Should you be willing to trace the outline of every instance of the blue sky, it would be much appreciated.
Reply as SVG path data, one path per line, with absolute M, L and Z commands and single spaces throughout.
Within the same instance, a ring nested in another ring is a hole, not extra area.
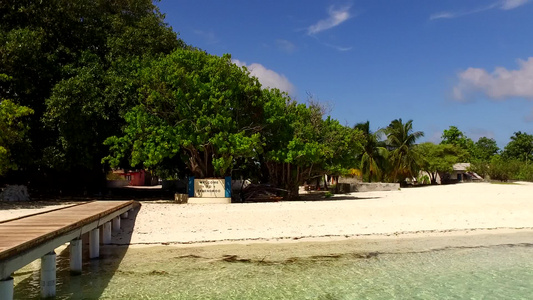
M 185 42 L 216 55 L 230 53 L 236 64 L 246 65 L 263 84 L 285 90 L 297 101 L 306 102 L 309 95 L 330 107 L 331 116 L 348 125 L 369 120 L 373 130 L 386 126 L 394 119 L 413 120 L 414 129 L 424 131 L 426 141 L 439 142 L 442 131 L 453 124 L 475 141 L 482 136 L 494 138 L 502 149 L 516 130 L 533 134 L 533 0 L 438 0 L 280 1 L 240 0 L 230 1 L 180 0 L 155 3 L 166 16 L 166 20 Z

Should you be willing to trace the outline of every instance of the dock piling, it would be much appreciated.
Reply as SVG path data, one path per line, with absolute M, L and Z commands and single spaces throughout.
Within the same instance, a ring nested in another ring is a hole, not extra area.
M 112 222 L 112 226 L 113 232 L 117 233 L 120 232 L 121 227 L 120 216 L 116 216 L 118 217 L 113 218 Z
M 56 292 L 56 256 L 54 249 L 70 241 L 70 267 L 73 274 L 82 273 L 82 248 L 83 242 L 80 238 L 89 235 L 89 257 L 94 258 L 99 257 L 100 232 L 99 227 L 104 227 L 107 233 L 102 236 L 107 239 L 113 222 L 113 231 L 120 232 L 120 216 L 131 209 L 135 201 L 93 201 L 87 203 L 75 205 L 42 213 L 28 215 L 22 217 L 4 221 L 0 223 L 0 233 L 2 244 L 0 248 L 0 300 L 12 300 L 14 296 L 14 281 L 12 274 L 26 265 L 37 259 L 41 259 L 41 294 L 44 298 L 55 296 Z
M 14 296 L 13 297 L 14 289 L 14 282 L 13 277 L 9 277 L 4 279 L 0 280 L 0 299 L 12 300 Z
M 82 273 L 82 244 L 83 244 L 81 239 L 75 239 L 70 241 L 70 270 L 71 274 L 76 275 L 78 275 Z
M 45 255 L 41 259 L 41 283 L 40 281 L 41 289 L 41 297 L 43 298 L 54 297 L 56 294 L 56 252 L 52 251 Z
M 111 233 L 112 229 L 111 226 L 111 222 L 106 222 L 103 226 L 102 244 L 107 245 L 111 244 Z
M 95 228 L 89 232 L 89 255 L 91 259 L 100 257 L 99 256 L 99 228 Z

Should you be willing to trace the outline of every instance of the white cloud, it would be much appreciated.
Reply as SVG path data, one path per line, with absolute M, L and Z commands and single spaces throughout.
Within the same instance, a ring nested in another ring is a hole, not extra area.
M 453 18 L 457 17 L 457 13 L 447 12 L 441 12 L 437 13 L 430 15 L 430 20 L 440 19 L 447 18 Z
M 294 91 L 294 87 L 290 81 L 283 75 L 269 69 L 258 63 L 253 63 L 249 65 L 236 59 L 232 59 L 233 63 L 241 67 L 244 66 L 247 68 L 251 75 L 257 77 L 263 87 L 277 88 L 290 94 Z
M 288 53 L 292 53 L 296 50 L 296 46 L 291 42 L 287 40 L 281 39 L 277 39 L 276 42 L 277 47 L 281 50 Z
M 529 57 L 526 61 L 522 60 L 518 60 L 519 68 L 516 70 L 508 70 L 502 67 L 498 67 L 491 73 L 479 68 L 470 68 L 458 74 L 459 83 L 453 89 L 453 93 L 456 100 L 466 100 L 465 95 L 471 92 L 479 91 L 494 99 L 503 99 L 511 97 L 520 97 L 533 99 L 533 57 Z
M 430 15 L 430 20 L 443 19 L 449 19 L 456 18 L 477 13 L 485 11 L 492 9 L 511 10 L 524 5 L 528 3 L 531 0 L 500 0 L 489 5 L 468 10 L 456 11 L 452 12 L 448 11 L 441 12 Z
M 501 9 L 506 10 L 508 10 L 516 8 L 525 4 L 530 1 L 528 0 L 503 0 L 501 4 Z
M 339 46 L 327 43 L 322 43 L 328 47 L 333 48 L 339 51 L 343 52 L 352 50 L 353 47 L 347 47 Z
M 334 6 L 330 6 L 328 10 L 329 17 L 325 19 L 319 21 L 315 24 L 308 27 L 307 31 L 309 35 L 313 35 L 322 31 L 330 29 L 339 25 L 347 20 L 352 16 L 349 10 L 351 6 L 346 6 L 338 8 Z

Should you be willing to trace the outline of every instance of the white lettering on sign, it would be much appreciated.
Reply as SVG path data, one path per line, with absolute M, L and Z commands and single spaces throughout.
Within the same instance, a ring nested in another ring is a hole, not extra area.
M 194 179 L 194 197 L 207 198 L 221 198 L 225 197 L 225 179 Z

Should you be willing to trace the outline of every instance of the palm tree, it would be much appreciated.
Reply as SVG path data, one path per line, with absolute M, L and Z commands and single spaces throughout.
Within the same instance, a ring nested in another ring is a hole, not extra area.
M 387 155 L 387 150 L 384 146 L 383 142 L 380 142 L 379 138 L 381 130 L 374 133 L 370 132 L 369 121 L 362 123 L 358 123 L 353 128 L 362 131 L 364 137 L 362 150 L 357 159 L 360 163 L 359 168 L 362 174 L 364 181 L 365 177 L 370 183 L 375 178 L 381 178 L 381 174 L 383 170 L 383 163 L 385 162 Z
M 419 170 L 418 157 L 417 153 L 413 149 L 414 146 L 417 139 L 424 136 L 424 133 L 420 131 L 413 132 L 412 124 L 412 120 L 403 123 L 401 118 L 392 121 L 388 127 L 384 129 L 387 136 L 387 146 L 391 153 L 390 159 L 392 166 L 392 178 L 394 182 L 402 182 L 407 178 L 416 176 Z

